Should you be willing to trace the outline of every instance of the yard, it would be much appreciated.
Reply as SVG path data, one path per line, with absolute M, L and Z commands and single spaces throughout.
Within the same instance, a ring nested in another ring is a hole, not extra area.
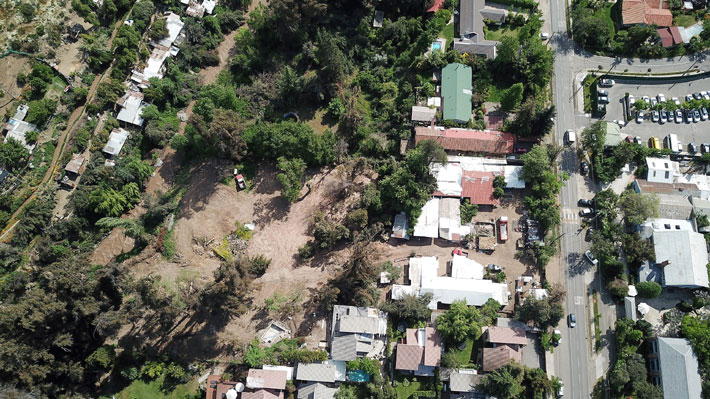
M 198 397 L 195 395 L 199 393 L 197 380 L 193 379 L 185 384 L 179 385 L 167 393 L 162 387 L 164 375 L 152 381 L 148 382 L 139 379 L 134 381 L 129 385 L 119 392 L 113 395 L 112 397 L 116 399 L 135 399 L 140 398 L 163 399 L 182 399 Z M 110 398 L 111 396 L 105 396 L 104 399 Z
M 513 37 L 517 37 L 521 27 L 517 26 L 515 27 L 506 23 L 505 25 L 499 26 L 493 25 L 484 27 L 485 37 L 486 40 L 501 41 L 505 36 Z
M 434 379 L 429 377 L 419 377 L 411 375 L 403 375 L 396 372 L 394 382 L 397 384 L 393 387 L 397 393 L 397 397 L 400 399 L 406 399 L 411 397 L 416 392 L 428 391 L 435 395 L 434 390 Z M 419 397 L 426 397 L 426 395 L 419 395 Z
M 477 353 L 481 346 L 481 342 L 480 337 L 474 338 L 468 338 L 465 342 L 465 346 L 463 349 L 459 349 L 453 346 L 449 348 L 449 352 L 460 366 L 461 367 L 470 367 L 476 364 L 477 358 Z
M 439 37 L 446 39 L 446 43 L 447 47 L 453 46 L 454 32 L 454 24 L 452 23 L 448 23 L 444 28 L 441 32 L 440 31 Z
M 688 15 L 682 14 L 677 16 L 675 21 L 677 26 L 685 27 L 689 27 L 693 25 L 697 22 L 694 14 Z

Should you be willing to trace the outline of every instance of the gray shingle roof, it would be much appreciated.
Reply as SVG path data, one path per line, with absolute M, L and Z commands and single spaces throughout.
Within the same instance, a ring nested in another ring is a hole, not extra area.
M 299 363 L 297 367 L 296 376 L 296 380 L 319 382 L 329 382 L 331 383 L 335 381 L 336 368 L 335 365 L 330 365 L 318 363 L 313 363 L 309 364 Z
M 475 392 L 476 388 L 483 376 L 478 374 L 466 373 L 450 373 L 450 387 L 451 391 L 458 392 Z
M 359 316 L 342 316 L 340 320 L 339 331 L 349 333 L 359 333 L 378 334 L 378 319 L 373 317 Z
M 297 395 L 297 399 L 333 399 L 338 389 L 328 387 L 320 383 L 310 383 L 299 386 Z
M 347 335 L 341 336 L 333 338 L 331 349 L 331 356 L 333 360 L 350 361 L 357 359 L 357 344 L 358 340 L 356 334 L 349 334 Z
M 684 230 L 664 230 L 660 231 L 654 231 L 653 235 L 655 258 L 657 264 L 666 261 L 671 263 L 663 268 L 664 282 L 666 286 L 691 287 L 708 287 L 708 278 L 706 266 L 708 262 L 708 254 L 705 240 L 703 235 L 692 231 Z
M 691 399 L 700 398 L 702 389 L 701 382 L 701 378 L 698 369 L 698 362 L 692 350 L 690 343 L 687 339 L 658 337 L 658 348 L 661 372 L 661 378 L 664 395 L 665 398 L 684 399 Z

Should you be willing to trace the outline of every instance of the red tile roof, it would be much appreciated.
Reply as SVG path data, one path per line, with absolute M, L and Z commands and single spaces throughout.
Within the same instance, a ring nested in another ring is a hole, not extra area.
M 670 31 L 673 38 L 674 44 L 678 44 L 682 43 L 683 40 L 678 27 L 670 27 Z
M 525 345 L 528 343 L 525 330 L 524 328 L 513 328 L 492 326 L 487 329 L 486 339 L 488 343 L 502 344 Z
M 287 373 L 285 370 L 274 370 L 250 369 L 247 376 L 246 385 L 249 388 L 261 388 L 281 390 L 285 389 Z
M 415 344 L 413 345 L 403 344 L 401 343 L 397 345 L 396 366 L 396 370 L 408 370 L 413 371 L 417 370 L 421 362 L 424 351 L 424 348 Z
M 667 28 L 660 28 L 656 30 L 661 39 L 662 45 L 664 47 L 671 47 L 674 45 L 673 41 L 673 37 L 671 34 L 670 30 Z
M 427 8 L 427 12 L 434 12 L 434 13 L 440 10 L 442 7 L 445 1 L 446 0 L 435 0 L 432 5 L 428 10 Z
M 420 365 L 435 367 L 440 366 L 441 352 L 441 340 L 437 331 L 431 327 L 424 328 L 424 342 L 418 342 L 418 329 L 406 329 L 406 335 L 405 342 L 397 344 L 396 367 L 397 370 L 407 370 L 414 371 L 418 369 Z
M 227 392 L 229 390 L 234 388 L 238 382 L 223 381 L 221 375 L 210 375 L 207 380 L 206 393 L 206 399 L 222 399 Z
M 486 205 L 498 205 L 499 201 L 493 196 L 494 187 L 493 186 L 494 174 L 490 172 L 467 171 L 463 171 L 462 186 L 462 198 L 469 198 L 471 204 Z
M 487 372 L 496 370 L 505 365 L 511 361 L 515 361 L 522 364 L 522 352 L 504 344 L 493 348 L 483 348 L 483 370 Z
M 672 15 L 665 0 L 623 0 L 622 5 L 622 20 L 624 25 L 643 24 L 652 25 L 656 25 L 660 27 L 669 27 L 672 23 Z
M 417 127 L 415 130 L 415 143 L 417 144 L 423 140 L 433 140 L 441 144 L 445 150 L 468 152 L 492 154 L 505 155 L 513 152 L 515 137 L 513 134 L 496 131 L 481 131 L 462 129 L 454 129 L 438 130 L 425 127 Z

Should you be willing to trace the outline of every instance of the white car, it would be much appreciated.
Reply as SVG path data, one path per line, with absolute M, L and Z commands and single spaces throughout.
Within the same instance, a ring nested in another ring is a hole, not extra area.
M 650 97 L 646 96 L 642 96 L 642 101 L 643 101 L 648 105 L 650 102 Z
M 665 94 L 659 93 L 657 96 L 658 102 L 662 103 L 666 101 L 666 99 L 664 95 Z
M 642 123 L 644 119 L 644 113 L 641 109 L 637 114 L 636 121 L 638 123 Z
M 654 122 L 658 122 L 660 118 L 659 115 L 658 111 L 654 110 L 651 113 L 652 121 Z
M 554 346 L 559 346 L 559 345 L 562 341 L 562 335 L 561 331 L 556 329 L 553 333 L 553 336 L 556 337 L 556 340 L 552 342 L 555 342 Z
M 700 93 L 703 98 L 704 99 L 706 100 L 710 100 L 710 94 L 706 91 L 701 91 Z
M 634 103 L 635 101 L 635 97 L 633 95 L 629 95 L 628 98 L 628 104 L 630 108 Z
M 540 38 L 543 40 L 548 40 L 550 36 L 549 33 L 545 32 L 541 32 L 543 33 L 540 33 Z
M 679 106 L 681 104 L 679 98 L 677 97 L 672 97 L 671 100 L 675 105 Z
M 657 99 L 654 97 L 650 99 L 650 104 L 651 108 L 654 108 L 658 103 Z
M 616 124 L 621 128 L 622 128 L 626 125 L 625 124 L 623 121 L 619 120 L 614 120 L 611 122 Z
M 675 112 L 675 122 L 678 123 L 682 123 L 683 121 L 683 114 L 681 110 L 679 109 L 678 108 Z
M 685 96 L 685 100 L 686 102 L 691 101 L 694 99 L 692 95 L 693 94 L 688 94 Z
M 599 85 L 603 87 L 612 87 L 615 83 L 616 82 L 612 79 L 601 79 Z
M 593 265 L 597 265 L 598 263 L 598 259 L 596 259 L 590 250 L 587 250 L 584 254 L 584 255 L 589 262 Z
M 561 380 L 559 383 L 559 386 L 556 394 L 558 398 L 562 398 L 564 395 L 564 386 Z

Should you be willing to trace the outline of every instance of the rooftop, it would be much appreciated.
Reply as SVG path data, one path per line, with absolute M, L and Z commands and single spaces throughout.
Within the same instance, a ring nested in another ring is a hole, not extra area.
M 450 387 L 451 391 L 456 392 L 477 392 L 476 386 L 482 381 L 483 375 L 477 374 L 474 369 L 472 373 L 470 372 L 461 372 L 462 370 L 457 371 L 459 372 L 452 372 L 449 377 L 450 381 Z
M 417 144 L 424 140 L 433 140 L 441 144 L 445 150 L 500 155 L 512 153 L 514 148 L 515 138 L 513 134 L 487 130 L 483 131 L 470 130 L 466 129 L 449 129 L 441 130 L 424 127 L 415 127 L 415 143 Z
M 112 130 L 108 142 L 107 142 L 102 151 L 106 154 L 110 156 L 117 156 L 120 152 L 126 141 L 130 135 L 129 132 L 121 128 L 116 128 Z
M 524 328 L 511 328 L 505 327 L 491 326 L 487 328 L 486 341 L 487 343 L 502 344 L 525 345 L 528 343 L 526 333 Z
M 644 24 L 647 25 L 656 25 L 660 27 L 667 27 L 672 25 L 673 16 L 668 8 L 668 3 L 664 0 L 624 0 L 622 3 L 622 20 L 624 25 Z
M 472 114 L 472 105 L 471 101 L 472 89 L 472 71 L 471 67 L 458 63 L 454 63 L 448 65 L 442 69 L 442 86 L 443 108 L 443 119 L 465 122 L 470 121 Z
M 72 157 L 71 161 L 69 162 L 65 168 L 65 171 L 77 174 L 79 173 L 80 169 L 85 161 L 85 158 L 80 154 L 73 154 Z
M 425 106 L 418 106 L 414 105 L 416 106 L 412 106 L 411 119 L 414 121 L 425 122 L 429 122 L 436 117 L 436 109 Z
M 522 351 L 515 349 L 510 346 L 503 344 L 504 345 L 499 345 L 494 348 L 483 348 L 483 370 L 487 372 L 496 370 L 510 362 L 514 361 L 518 363 L 522 363 Z
M 334 388 L 328 387 L 320 383 L 310 383 L 306 384 L 302 384 L 298 389 L 297 395 L 297 399 L 333 399 L 339 388 Z
M 698 369 L 698 361 L 693 351 L 688 339 L 659 337 L 658 340 L 658 351 L 660 363 L 662 386 L 665 398 L 689 399 L 694 398 L 700 398 L 702 389 L 701 378 Z
M 396 366 L 396 370 L 404 370 L 415 371 L 420 369 L 420 366 L 433 367 L 439 367 L 441 356 L 441 340 L 437 331 L 432 327 L 427 327 L 418 329 L 406 329 L 406 337 L 403 342 L 397 345 Z
M 282 370 L 249 369 L 246 381 L 246 386 L 253 389 L 262 388 L 280 390 L 285 389 L 287 372 Z
M 143 93 L 128 90 L 124 96 L 116 102 L 121 108 L 117 116 L 117 120 L 137 126 L 142 126 L 143 124 L 142 112 L 146 105 L 143 101 Z
M 296 370 L 296 379 L 302 381 L 307 381 L 328 383 L 332 383 L 336 381 L 336 366 L 331 364 L 319 363 L 298 363 Z

